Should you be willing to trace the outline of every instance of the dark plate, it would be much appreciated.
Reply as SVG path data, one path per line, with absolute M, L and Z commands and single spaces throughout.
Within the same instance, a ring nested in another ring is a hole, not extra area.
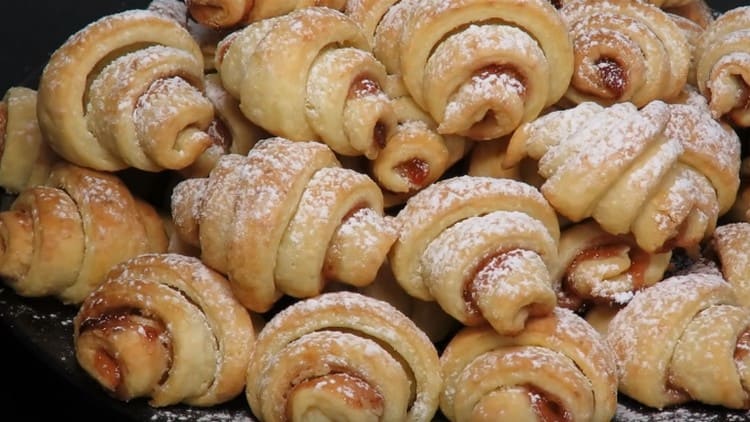
M 93 417 L 97 420 L 105 418 L 110 421 L 252 421 L 252 415 L 243 395 L 224 405 L 207 409 L 182 406 L 154 409 L 143 399 L 125 403 L 110 397 L 77 365 L 72 344 L 72 320 L 76 310 L 51 298 L 33 299 L 20 297 L 11 289 L 0 284 L 0 363 L 4 376 L 0 405 L 3 412 L 24 415 L 23 419 L 32 419 L 52 411 L 56 420 Z M 0 14 L 5 18 L 0 26 L 0 39 L 4 40 L 0 61 L 0 93 L 15 84 L 36 88 L 36 78 L 49 55 L 71 34 L 98 17 L 128 9 L 145 7 L 149 0 L 113 1 L 90 0 L 71 2 L 55 0 L 32 0 L 4 5 Z M 615 421 L 750 421 L 750 414 L 695 403 L 660 411 L 646 408 L 625 397 L 621 397 Z M 743 0 L 712 3 L 715 8 L 725 10 L 740 5 Z M 11 371 L 21 375 L 10 376 Z

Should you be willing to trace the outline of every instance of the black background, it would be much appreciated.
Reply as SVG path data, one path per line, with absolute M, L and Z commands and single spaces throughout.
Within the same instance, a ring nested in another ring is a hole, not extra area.
M 97 0 L 3 0 L 0 9 L 0 96 L 11 86 L 20 85 L 36 88 L 34 75 L 38 75 L 50 54 L 73 33 L 98 17 L 126 9 L 146 7 L 148 0 L 115 1 Z M 0 411 L 6 421 L 9 414 L 19 415 L 12 420 L 46 420 L 45 415 L 51 414 L 53 420 L 69 420 L 88 417 L 115 422 L 124 419 L 107 408 L 106 404 L 93 401 L 72 384 L 53 371 L 37 356 L 5 325 L 0 324 Z M 747 0 L 732 0 L 711 2 L 714 9 L 725 10 L 747 3 Z

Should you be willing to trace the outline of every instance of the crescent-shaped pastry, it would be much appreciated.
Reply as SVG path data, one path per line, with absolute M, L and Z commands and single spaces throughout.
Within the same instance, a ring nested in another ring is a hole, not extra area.
M 115 175 L 78 167 L 70 163 L 60 162 L 53 167 L 49 178 L 45 184 L 26 189 L 18 195 L 9 209 L 0 213 L 0 236 L 3 245 L 0 255 L 0 272 L 4 282 L 22 296 L 36 297 L 54 296 L 67 304 L 79 304 L 97 286 L 102 283 L 111 267 L 134 256 L 144 253 L 166 251 L 168 241 L 162 220 L 152 206 L 133 197 L 124 183 Z
M 630 101 L 639 107 L 657 99 L 668 100 L 678 95 L 687 81 L 690 62 L 690 49 L 684 33 L 668 14 L 656 6 L 642 1 L 618 0 L 576 0 L 566 3 L 560 11 L 568 26 L 573 42 L 575 53 L 574 74 L 564 98 L 575 103 L 593 101 L 606 105 L 618 102 Z
M 596 222 L 588 220 L 563 229 L 561 234 L 558 252 L 558 259 L 550 272 L 552 277 L 561 288 L 560 295 L 566 299 L 561 301 L 574 311 L 581 310 L 584 304 L 599 303 L 625 305 L 636 292 L 661 281 L 669 266 L 672 253 L 668 251 L 661 253 L 648 253 L 639 248 L 631 236 L 617 236 L 604 231 Z
M 429 1 L 414 2 L 414 10 L 405 21 L 400 38 L 400 73 L 409 92 L 417 104 L 426 110 L 438 124 L 438 131 L 443 134 L 456 134 L 479 140 L 493 139 L 510 133 L 520 124 L 534 119 L 546 107 L 558 101 L 567 89 L 573 69 L 573 49 L 564 22 L 550 2 L 539 0 L 508 1 L 504 0 L 462 0 L 449 2 Z
M 737 303 L 731 285 L 716 273 L 696 272 L 668 278 L 635 295 L 628 305 L 617 313 L 608 326 L 607 340 L 614 350 L 620 378 L 620 392 L 650 407 L 662 408 L 693 400 L 726 407 L 746 409 L 750 407 L 747 388 L 748 383 L 750 356 L 747 352 L 750 339 L 750 311 Z
M 513 336 L 501 335 L 487 326 L 463 328 L 447 345 L 440 358 L 444 384 L 440 400 L 440 409 L 450 421 L 542 420 L 609 421 L 614 417 L 617 403 L 617 373 L 612 351 L 602 337 L 583 319 L 567 309 L 556 308 L 554 312 L 544 317 L 531 319 L 523 331 Z
M 161 407 L 182 402 L 195 406 L 210 406 L 225 402 L 239 395 L 245 387 L 248 362 L 255 336 L 252 321 L 247 311 L 234 297 L 226 279 L 193 257 L 169 253 L 140 255 L 117 265 L 108 273 L 104 282 L 84 300 L 74 319 L 74 343 L 77 362 L 103 388 L 119 400 L 127 401 L 148 396 L 150 406 Z
M 227 92 L 222 85 L 220 77 L 215 72 L 205 75 L 205 94 L 214 106 L 214 118 L 206 131 L 214 142 L 191 165 L 179 171 L 182 176 L 190 178 L 207 177 L 210 171 L 221 156 L 230 153 L 246 155 L 253 146 L 261 139 L 268 137 L 267 133 L 248 120 L 241 112 L 238 101 Z
M 412 321 L 388 303 L 356 293 L 343 291 L 324 294 L 292 304 L 273 317 L 259 334 L 251 355 L 247 376 L 246 398 L 253 412 L 265 421 L 303 420 L 310 418 L 351 420 L 418 421 L 430 421 L 437 410 L 442 381 L 437 351 L 425 334 L 416 327 Z
M 696 74 L 699 91 L 709 100 L 709 107 L 714 118 L 726 118 L 734 124 L 744 127 L 750 126 L 750 113 L 748 109 L 748 100 L 750 93 L 750 7 L 742 6 L 725 12 L 708 26 L 701 37 L 695 51 L 696 63 Z
M 16 194 L 28 188 L 45 183 L 52 166 L 58 159 L 57 155 L 50 149 L 40 130 L 36 114 L 37 100 L 37 92 L 29 88 L 17 86 L 8 89 L 0 102 L 0 185 L 6 192 Z
M 240 101 L 240 108 L 250 120 L 273 135 L 297 141 L 321 140 L 339 154 L 366 157 L 373 160 L 390 137 L 396 122 L 390 99 L 383 90 L 386 80 L 385 68 L 370 52 L 370 46 L 367 39 L 357 25 L 347 16 L 337 10 L 320 7 L 310 7 L 297 10 L 286 15 L 257 22 L 231 34 L 220 43 L 217 58 L 217 68 L 227 91 Z
M 101 18 L 78 31 L 53 53 L 44 69 L 39 84 L 37 113 L 41 130 L 53 150 L 71 163 L 104 171 L 120 170 L 129 167 L 150 171 L 184 168 L 193 162 L 213 141 L 205 131 L 213 117 L 213 107 L 203 94 L 203 61 L 200 49 L 186 29 L 173 19 L 148 10 L 129 10 Z
M 332 151 L 324 145 L 316 142 L 296 142 L 281 138 L 267 138 L 257 143 L 246 156 L 230 154 L 221 157 L 207 178 L 182 180 L 173 190 L 171 205 L 176 228 L 182 238 L 201 249 L 201 258 L 210 266 L 227 275 L 237 296 L 244 305 L 256 312 L 266 312 L 283 293 L 301 298 L 319 295 L 328 279 L 358 286 L 365 285 L 373 281 L 396 237 L 395 226 L 383 213 L 383 199 L 379 186 L 366 175 L 342 168 Z
M 446 312 L 466 325 L 477 325 L 488 321 L 497 331 L 504 333 L 521 331 L 528 316 L 548 314 L 557 303 L 547 268 L 556 258 L 559 227 L 554 211 L 534 187 L 514 180 L 466 176 L 458 176 L 434 183 L 411 197 L 396 217 L 400 230 L 398 239 L 389 252 L 389 262 L 397 281 L 411 295 L 423 300 L 436 300 Z
M 712 119 L 706 107 L 695 104 L 668 104 L 655 100 L 639 110 L 631 103 L 620 103 L 605 108 L 592 102 L 583 103 L 572 109 L 553 112 L 522 126 L 511 138 L 503 165 L 511 167 L 527 156 L 538 161 L 539 174 L 544 180 L 540 190 L 557 212 L 575 223 L 591 216 L 606 231 L 613 234 L 632 233 L 639 247 L 650 253 L 668 250 L 675 246 L 693 248 L 713 231 L 719 215 L 726 213 L 735 201 L 739 179 L 740 153 L 738 136 L 732 129 Z
M 747 258 L 747 252 L 750 248 L 750 223 L 745 222 L 723 224 L 718 226 L 709 240 L 706 253 L 716 261 L 723 276 L 732 286 L 739 304 L 750 308 L 750 262 Z

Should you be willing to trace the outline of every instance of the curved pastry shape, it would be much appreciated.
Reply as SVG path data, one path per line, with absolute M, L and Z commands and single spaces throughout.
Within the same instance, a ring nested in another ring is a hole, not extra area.
M 560 11 L 570 30 L 575 52 L 574 71 L 570 86 L 565 94 L 566 99 L 576 104 L 588 101 L 594 101 L 604 105 L 629 101 L 640 108 L 653 100 L 668 100 L 678 95 L 687 81 L 690 62 L 690 52 L 688 43 L 683 32 L 666 12 L 655 6 L 641 1 L 619 0 L 575 0 L 567 3 Z
M 504 336 L 486 326 L 465 328 L 456 335 L 446 347 L 440 358 L 445 383 L 440 399 L 440 409 L 450 421 L 533 420 L 590 421 L 609 421 L 614 417 L 617 403 L 617 371 L 611 349 L 597 332 L 580 317 L 568 309 L 557 308 L 550 315 L 530 320 L 522 332 L 513 336 Z
M 469 149 L 467 139 L 457 136 L 441 135 L 437 132 L 435 122 L 422 110 L 414 102 L 406 91 L 399 77 L 389 76 L 386 92 L 393 100 L 393 108 L 398 122 L 385 146 L 374 160 L 369 161 L 371 174 L 377 183 L 383 188 L 386 201 L 391 205 L 404 202 L 415 193 L 442 177 L 446 170 L 462 158 Z
M 342 10 L 347 0 L 186 0 L 187 7 L 193 19 L 208 27 L 229 29 L 246 24 L 286 14 L 298 9 L 317 6 Z
M 205 131 L 213 118 L 213 107 L 203 94 L 203 64 L 201 50 L 186 29 L 173 19 L 148 10 L 130 10 L 104 17 L 88 25 L 72 36 L 52 54 L 41 76 L 38 95 L 38 115 L 40 127 L 53 150 L 71 163 L 103 171 L 113 171 L 131 167 L 149 171 L 184 168 L 193 162 L 213 141 Z
M 268 137 L 267 133 L 252 123 L 244 116 L 239 108 L 239 102 L 224 89 L 219 76 L 215 73 L 205 75 L 205 95 L 212 103 L 215 111 L 213 119 L 206 131 L 214 142 L 191 165 L 179 171 L 182 176 L 191 178 L 202 177 L 207 177 L 213 167 L 221 156 L 230 153 L 246 155 L 253 146 L 261 139 Z
M 210 406 L 225 402 L 239 395 L 245 387 L 248 362 L 255 336 L 251 319 L 246 309 L 234 298 L 227 280 L 195 258 L 169 253 L 140 255 L 117 265 L 109 272 L 104 282 L 84 300 L 74 319 L 74 345 L 78 364 L 107 391 L 119 400 L 128 401 L 135 398 L 148 397 L 150 406 L 161 407 L 182 402 L 196 406 Z
M 385 145 L 396 123 L 390 99 L 382 90 L 387 77 L 384 66 L 372 56 L 367 39 L 356 24 L 342 12 L 324 7 L 307 7 L 276 18 L 271 18 L 252 24 L 222 40 L 217 57 L 217 67 L 225 88 L 240 101 L 240 108 L 251 121 L 274 135 L 297 141 L 321 140 L 339 154 L 374 159 Z
M 747 252 L 750 248 L 750 223 L 746 222 L 724 224 L 718 226 L 709 241 L 708 252 L 718 264 L 724 278 L 732 285 L 739 304 L 750 308 L 750 263 L 747 259 Z
M 266 312 L 283 292 L 299 298 L 319 295 L 327 279 L 357 286 L 365 285 L 373 281 L 396 237 L 395 228 L 383 214 L 383 199 L 379 186 L 366 175 L 342 168 L 329 148 L 317 142 L 297 142 L 279 138 L 267 138 L 257 143 L 247 156 L 229 154 L 221 157 L 208 178 L 183 180 L 175 187 L 172 197 L 172 213 L 178 233 L 189 243 L 200 247 L 202 260 L 212 267 L 227 275 L 239 300 L 252 311 Z
M 748 387 L 750 356 L 747 352 L 750 339 L 750 311 L 737 303 L 730 284 L 719 275 L 703 272 L 670 277 L 637 294 L 626 307 L 619 311 L 609 324 L 607 340 L 614 350 L 620 377 L 620 392 L 650 407 L 662 408 L 693 400 L 731 408 L 749 408 Z
M 123 182 L 114 175 L 83 168 L 61 161 L 54 167 L 46 184 L 27 189 L 20 193 L 8 210 L 0 213 L 0 235 L 2 247 L 0 255 L 0 272 L 4 281 L 20 295 L 30 297 L 55 296 L 67 304 L 78 304 L 97 286 L 101 283 L 112 266 L 141 253 L 165 251 L 168 243 L 162 220 L 152 206 L 133 197 Z
M 510 133 L 520 124 L 534 119 L 546 107 L 558 101 L 567 89 L 573 69 L 573 49 L 564 23 L 555 8 L 546 0 L 505 1 L 501 0 L 463 0 L 447 2 L 425 1 L 416 3 L 417 13 L 410 14 L 403 27 L 400 39 L 400 73 L 411 96 L 438 124 L 438 131 L 443 134 L 456 134 L 479 140 L 493 139 Z
M 591 302 L 623 305 L 627 303 L 635 293 L 662 280 L 665 272 L 669 266 L 672 253 L 668 251 L 661 253 L 648 253 L 639 248 L 631 236 L 617 236 L 604 231 L 596 222 L 588 220 L 565 228 L 561 234 L 558 252 L 558 259 L 550 272 L 552 277 L 561 287 L 560 295 L 566 299 L 558 301 L 575 311 L 580 310 L 583 305 Z
M 714 118 L 725 118 L 742 127 L 750 127 L 750 112 L 747 107 L 750 96 L 750 30 L 750 6 L 744 6 L 727 11 L 709 25 L 701 37 L 695 53 L 697 82 L 699 90 L 709 101 L 709 107 Z
M 669 13 L 683 17 L 697 24 L 700 28 L 705 29 L 715 20 L 715 17 L 712 9 L 705 0 L 692 0 L 679 5 L 662 6 L 662 9 Z
M 430 421 L 436 412 L 442 383 L 437 351 L 426 335 L 417 328 L 412 321 L 388 303 L 356 293 L 344 291 L 324 294 L 295 303 L 274 316 L 258 335 L 248 368 L 246 396 L 252 411 L 264 421 L 304 420 L 308 418 L 351 420 Z
M 37 92 L 29 88 L 17 86 L 8 89 L 0 102 L 0 185 L 6 192 L 14 194 L 34 186 L 43 184 L 49 175 L 52 165 L 59 159 L 49 147 L 40 130 L 36 114 L 37 100 Z
M 540 190 L 557 212 L 575 223 L 591 216 L 606 231 L 613 234 L 633 234 L 638 246 L 650 253 L 666 251 L 676 246 L 692 249 L 713 231 L 719 216 L 729 210 L 735 200 L 739 179 L 740 152 L 738 135 L 728 127 L 712 119 L 706 108 L 693 104 L 667 104 L 655 100 L 639 110 L 631 103 L 620 103 L 605 108 L 589 101 L 569 110 L 553 112 L 519 128 L 511 137 L 504 165 L 511 167 L 528 155 L 538 161 L 539 173 L 544 180 Z
M 466 325 L 478 325 L 488 321 L 499 333 L 520 332 L 529 316 L 544 315 L 552 311 L 557 302 L 547 268 L 556 258 L 559 227 L 555 213 L 539 192 L 530 185 L 509 179 L 458 176 L 434 183 L 411 197 L 396 217 L 400 233 L 389 254 L 390 264 L 397 281 L 411 295 L 423 300 L 436 300 L 446 312 Z

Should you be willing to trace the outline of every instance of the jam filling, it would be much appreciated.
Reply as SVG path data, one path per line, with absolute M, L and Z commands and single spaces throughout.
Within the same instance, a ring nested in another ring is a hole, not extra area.
M 214 118 L 209 125 L 206 131 L 212 140 L 214 144 L 222 148 L 225 153 L 229 153 L 233 140 L 232 135 L 226 124 L 220 118 Z
M 602 57 L 595 61 L 595 65 L 599 73 L 604 88 L 611 94 L 613 98 L 620 98 L 625 91 L 627 86 L 627 75 L 622 65 L 612 58 Z
M 569 411 L 559 403 L 552 399 L 543 391 L 532 386 L 526 386 L 532 407 L 533 411 L 537 414 L 539 421 L 546 422 L 572 422 L 573 418 Z
M 430 173 L 430 167 L 427 162 L 418 158 L 413 158 L 405 162 L 399 164 L 396 168 L 397 173 L 408 180 L 410 185 L 418 188 L 424 186 Z

